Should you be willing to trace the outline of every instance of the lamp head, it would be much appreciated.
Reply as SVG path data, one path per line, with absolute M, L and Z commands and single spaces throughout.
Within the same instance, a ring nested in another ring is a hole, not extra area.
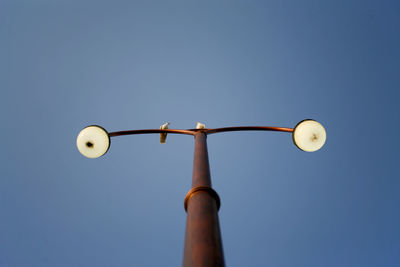
M 293 133 L 293 140 L 295 145 L 301 150 L 309 152 L 313 152 L 319 150 L 324 144 L 326 140 L 326 132 L 323 126 L 319 122 L 309 119 L 299 122 L 295 127 Z
M 97 158 L 105 154 L 108 150 L 110 146 L 110 138 L 107 131 L 103 128 L 99 126 L 95 125 L 91 125 L 81 130 L 77 137 L 77 147 L 80 153 L 86 157 L 91 158 Z

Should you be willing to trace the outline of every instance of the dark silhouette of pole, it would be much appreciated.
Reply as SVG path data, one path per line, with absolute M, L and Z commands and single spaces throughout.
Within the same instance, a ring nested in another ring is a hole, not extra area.
M 195 136 L 194 160 L 193 167 L 192 188 L 188 193 L 185 199 L 185 207 L 187 215 L 184 252 L 183 263 L 183 267 L 196 267 L 205 266 L 203 267 L 225 266 L 223 253 L 222 242 L 219 224 L 218 213 L 220 204 L 220 200 L 217 194 L 212 188 L 206 139 L 207 135 L 203 132 L 196 132 Z

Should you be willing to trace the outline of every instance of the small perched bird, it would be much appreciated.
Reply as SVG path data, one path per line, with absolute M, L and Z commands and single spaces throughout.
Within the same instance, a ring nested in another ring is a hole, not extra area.
M 164 144 L 166 142 L 167 134 L 168 133 L 160 133 L 160 143 Z M 170 123 L 171 122 L 167 122 L 159 127 L 161 128 L 159 129 L 168 129 L 168 127 Z
M 196 129 L 205 129 L 206 128 L 205 124 L 203 124 L 199 122 L 197 122 Z

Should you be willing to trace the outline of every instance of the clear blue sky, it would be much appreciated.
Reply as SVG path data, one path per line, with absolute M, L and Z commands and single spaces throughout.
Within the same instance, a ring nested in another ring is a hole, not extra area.
M 109 131 L 156 128 L 170 120 L 172 128 L 193 128 L 198 120 L 211 128 L 228 126 L 255 125 L 294 127 L 301 119 L 312 118 L 321 122 L 327 129 L 327 143 L 320 151 L 313 153 L 302 152 L 295 147 L 289 133 L 249 132 L 213 135 L 208 138 L 210 164 L 213 186 L 221 198 L 220 219 L 226 263 L 230 267 L 256 266 L 293 267 L 400 266 L 400 182 L 399 163 L 400 15 L 400 1 L 60 1 L 33 1 L 0 0 L 0 109 L 1 113 L 0 188 L 0 267 L 109 266 L 181 266 L 186 216 L 182 202 L 191 184 L 193 148 L 193 137 L 169 135 L 165 145 L 160 145 L 158 135 L 121 137 L 113 139 L 109 153 L 93 161 L 79 154 L 75 142 L 79 130 L 90 124 L 99 124 Z

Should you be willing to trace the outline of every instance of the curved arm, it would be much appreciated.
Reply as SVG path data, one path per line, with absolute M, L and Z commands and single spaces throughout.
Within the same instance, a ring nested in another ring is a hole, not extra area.
M 108 133 L 109 137 L 121 136 L 124 135 L 147 134 L 158 133 L 181 134 L 190 135 L 194 136 L 198 132 L 202 132 L 207 134 L 211 134 L 223 132 L 242 131 L 272 131 L 289 132 L 293 132 L 292 128 L 281 127 L 259 126 L 241 126 L 239 127 L 229 127 L 210 129 L 189 129 L 185 130 L 173 129 L 151 129 L 135 130 L 131 130 L 114 132 Z
M 272 131 L 289 132 L 293 132 L 293 130 L 292 128 L 280 127 L 260 126 L 241 126 L 239 127 L 228 127 L 212 129 L 207 129 L 206 133 L 209 134 L 224 132 L 239 131 Z
M 195 135 L 195 131 L 188 130 L 184 130 L 166 129 L 146 129 L 142 130 L 131 130 L 114 132 L 108 133 L 109 137 L 112 137 L 126 135 L 144 134 L 159 133 L 163 133 L 178 134 Z

